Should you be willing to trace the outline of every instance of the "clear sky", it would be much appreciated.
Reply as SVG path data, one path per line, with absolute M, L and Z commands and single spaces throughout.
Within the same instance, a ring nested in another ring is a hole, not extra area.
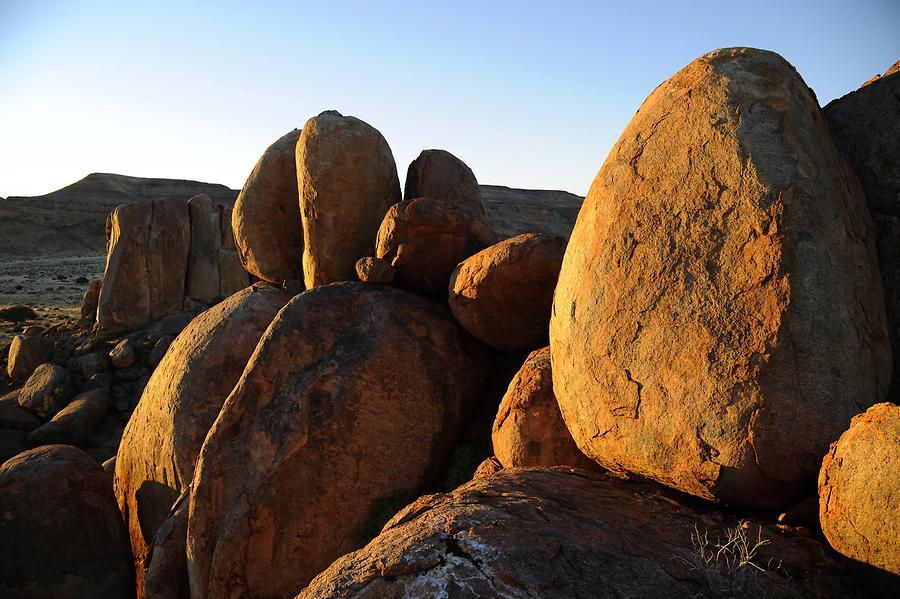
M 202 180 L 240 187 L 266 145 L 322 110 L 333 109 L 359 117 L 378 128 L 391 144 L 402 180 L 409 162 L 424 148 L 447 148 L 470 165 L 481 183 L 566 190 L 583 195 L 609 150 L 645 97 L 660 83 L 697 56 L 721 46 L 754 46 L 778 51 L 795 66 L 825 105 L 900 59 L 900 0 L 733 1 L 657 2 L 419 1 L 216 2 L 0 0 L 0 196 L 44 194 L 94 172 Z

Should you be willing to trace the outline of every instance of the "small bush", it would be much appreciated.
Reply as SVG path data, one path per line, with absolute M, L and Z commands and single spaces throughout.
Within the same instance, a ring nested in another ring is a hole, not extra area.
M 0 309 L 0 320 L 8 322 L 21 322 L 36 319 L 38 314 L 30 307 L 22 305 L 16 305 Z

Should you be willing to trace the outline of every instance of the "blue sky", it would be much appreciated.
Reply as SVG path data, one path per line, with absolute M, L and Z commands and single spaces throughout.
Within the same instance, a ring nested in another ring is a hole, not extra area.
M 471 165 L 481 183 L 568 190 L 583 195 L 609 150 L 645 97 L 660 83 L 697 56 L 721 46 L 754 46 L 778 51 L 795 66 L 823 103 L 850 91 L 900 58 L 900 3 L 896 0 L 789 2 L 630 2 L 388 2 L 168 2 L 0 0 L 0 196 L 44 194 L 96 171 L 220 182 L 239 189 L 266 145 L 324 109 L 355 115 L 379 129 L 391 145 L 402 180 L 409 162 L 424 148 L 446 148 Z

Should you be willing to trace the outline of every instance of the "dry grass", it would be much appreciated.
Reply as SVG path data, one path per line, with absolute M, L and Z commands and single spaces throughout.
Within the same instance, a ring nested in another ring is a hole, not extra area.
M 685 560 L 701 577 L 704 587 L 696 597 L 710 597 L 726 599 L 742 599 L 771 597 L 772 593 L 767 590 L 772 588 L 772 584 L 765 584 L 774 577 L 783 578 L 780 573 L 781 562 L 774 563 L 770 560 L 760 564 L 759 550 L 770 542 L 761 536 L 761 528 L 757 527 L 755 536 L 750 530 L 750 524 L 742 520 L 737 526 L 725 530 L 725 536 L 711 540 L 707 530 L 702 531 L 695 525 L 691 538 L 695 551 L 691 560 Z

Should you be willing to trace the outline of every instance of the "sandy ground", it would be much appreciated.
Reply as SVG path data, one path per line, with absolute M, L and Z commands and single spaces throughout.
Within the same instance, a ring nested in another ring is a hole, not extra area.
M 78 317 L 83 294 L 92 279 L 102 278 L 105 255 L 7 260 L 0 258 L 0 308 L 20 304 L 32 307 L 38 314 L 37 320 L 17 324 L 0 321 L 0 347 L 4 346 L 24 326 L 35 324 L 49 326 L 65 320 Z M 81 277 L 89 282 L 76 282 Z

